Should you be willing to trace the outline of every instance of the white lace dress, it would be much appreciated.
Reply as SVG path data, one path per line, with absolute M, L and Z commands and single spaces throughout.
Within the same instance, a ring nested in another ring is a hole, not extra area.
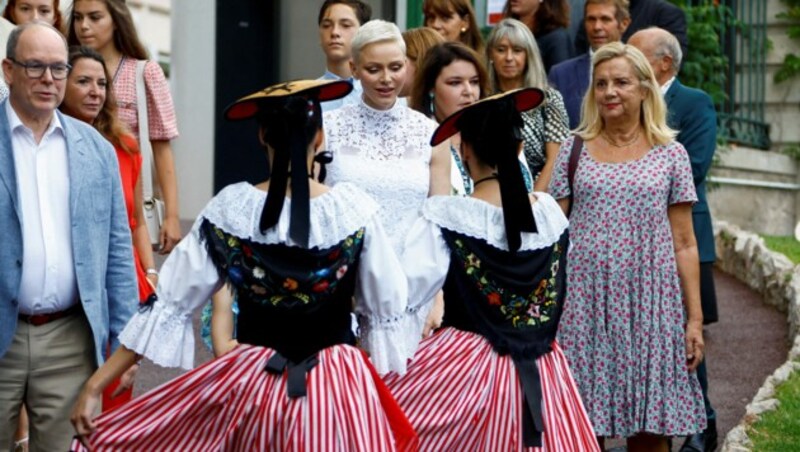
M 325 113 L 323 121 L 327 150 L 333 153 L 333 162 L 328 165 L 326 184 L 333 186 L 345 181 L 354 183 L 379 203 L 379 217 L 396 253 L 400 256 L 407 233 L 419 215 L 429 190 L 431 148 L 429 143 L 437 124 L 423 115 L 398 103 L 389 110 L 376 110 L 364 104 L 363 100 L 356 104 L 348 105 L 332 112 Z

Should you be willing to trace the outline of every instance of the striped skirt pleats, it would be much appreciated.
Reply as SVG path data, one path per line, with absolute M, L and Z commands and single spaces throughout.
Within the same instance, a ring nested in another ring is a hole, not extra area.
M 265 367 L 274 350 L 262 347 L 242 345 L 235 350 L 153 390 L 96 419 L 98 429 L 86 439 L 93 451 L 363 451 L 415 450 L 417 445 L 413 430 L 364 354 L 356 348 L 344 345 L 330 347 L 318 352 L 319 363 L 307 373 L 307 396 L 290 399 L 287 394 L 286 374 L 276 375 L 265 372 Z M 76 439 L 71 450 L 86 450 Z
M 557 343 L 553 342 L 553 351 L 538 359 L 543 397 L 542 402 L 545 431 L 543 435 L 541 448 L 525 448 L 522 439 L 522 414 L 523 394 L 514 364 L 510 357 L 498 355 L 481 335 L 450 328 L 444 328 L 431 337 L 424 340 L 404 376 L 389 374 L 384 380 L 419 436 L 421 451 L 439 452 L 450 451 L 526 451 L 566 452 L 599 451 L 597 441 L 565 358 Z

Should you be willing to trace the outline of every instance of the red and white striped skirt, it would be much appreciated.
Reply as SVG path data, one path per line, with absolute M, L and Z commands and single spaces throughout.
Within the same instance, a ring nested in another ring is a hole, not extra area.
M 523 444 L 522 423 L 523 395 L 516 369 L 510 356 L 500 356 L 492 348 L 489 342 L 480 335 L 451 328 L 445 328 L 422 342 L 405 375 L 390 374 L 384 379 L 419 436 L 421 451 L 558 451 L 572 452 L 600 450 L 592 428 L 565 358 L 557 343 L 553 342 L 553 350 L 537 360 L 541 381 L 544 430 L 541 448 L 525 448 Z
M 368 451 L 416 450 L 417 440 L 412 428 L 362 351 L 353 347 L 338 344 L 318 352 L 319 363 L 307 373 L 307 396 L 289 399 L 285 375 L 268 374 L 264 369 L 274 350 L 258 346 L 240 345 L 235 350 L 153 390 L 96 419 L 97 430 L 86 439 L 93 451 Z M 82 444 L 75 440 L 71 450 L 84 451 Z

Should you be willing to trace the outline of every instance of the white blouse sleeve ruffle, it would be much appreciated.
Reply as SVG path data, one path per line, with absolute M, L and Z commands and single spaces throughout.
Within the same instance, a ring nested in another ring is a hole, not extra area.
M 373 217 L 366 226 L 363 246 L 358 267 L 358 273 L 355 297 L 356 301 L 355 312 L 359 321 L 361 347 L 367 351 L 376 370 L 382 375 L 391 371 L 401 374 L 405 373 L 407 362 L 410 358 L 405 318 L 408 295 L 407 283 L 398 259 L 377 217 Z
M 421 338 L 425 323 L 432 307 L 434 298 L 444 284 L 450 264 L 450 251 L 442 236 L 441 227 L 425 218 L 419 218 L 407 235 L 403 256 L 401 261 L 407 280 L 409 297 L 406 320 L 409 337 L 410 353 L 413 355 Z
M 158 298 L 149 309 L 143 308 L 133 316 L 120 335 L 120 342 L 135 353 L 145 356 L 156 364 L 165 367 L 180 367 L 190 370 L 194 364 L 194 352 L 195 348 L 192 315 L 195 309 L 203 305 L 221 285 L 221 279 L 200 237 L 198 220 L 191 231 L 175 248 L 162 266 L 158 285 L 156 291 Z

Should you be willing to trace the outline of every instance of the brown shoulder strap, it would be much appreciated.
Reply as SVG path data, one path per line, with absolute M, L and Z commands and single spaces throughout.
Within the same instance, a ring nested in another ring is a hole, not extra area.
M 574 139 L 570 154 L 568 169 L 568 181 L 570 192 L 570 196 L 573 196 L 574 192 L 573 191 L 574 180 L 577 169 L 580 156 L 583 144 L 583 140 L 579 135 L 574 135 Z
M 570 218 L 571 211 L 574 204 L 574 180 L 578 165 L 583 145 L 583 140 L 579 135 L 574 135 L 574 139 L 570 154 L 568 165 L 568 183 L 570 194 L 570 201 L 566 216 Z

